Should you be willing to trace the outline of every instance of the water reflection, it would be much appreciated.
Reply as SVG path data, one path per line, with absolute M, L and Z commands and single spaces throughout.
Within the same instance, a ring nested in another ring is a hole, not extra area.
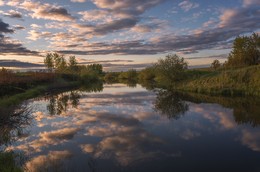
M 103 82 L 101 81 L 95 81 L 95 82 L 88 84 L 84 85 L 79 89 L 82 91 L 91 93 L 89 92 L 100 92 L 104 89 Z
M 101 82 L 96 82 L 82 86 L 79 90 L 73 90 L 73 91 L 56 94 L 51 94 L 43 98 L 49 102 L 47 106 L 47 110 L 48 110 L 50 115 L 61 115 L 62 113 L 66 113 L 68 108 L 71 106 L 73 108 L 77 108 L 79 104 L 79 100 L 82 92 L 89 92 L 87 93 L 96 92 L 101 92 L 103 89 L 103 83 Z
M 51 95 L 44 98 L 48 100 L 49 100 L 49 105 L 48 103 L 47 108 L 48 110 L 50 115 L 59 115 L 66 112 L 68 108 L 69 104 L 70 105 L 74 108 L 78 108 L 77 107 L 79 104 L 80 93 L 77 91 L 72 91 L 68 93 L 63 93 L 56 95 Z
M 137 85 L 137 81 L 133 79 L 123 79 L 119 80 L 120 83 L 124 83 L 125 84 L 129 87 L 131 88 L 135 88 Z
M 221 105 L 225 107 L 233 109 L 233 113 L 235 120 L 237 124 L 249 124 L 253 127 L 256 127 L 260 125 L 260 100 L 259 98 L 247 97 L 218 97 L 203 95 L 197 94 L 193 94 L 189 93 L 191 94 L 182 94 L 182 99 L 184 100 L 193 102 L 198 103 L 205 103 L 203 102 L 212 103 L 216 103 Z
M 21 151 L 32 157 L 25 163 L 25 167 L 31 171 L 167 171 L 212 171 L 212 164 L 219 163 L 213 168 L 217 171 L 253 171 L 259 167 L 260 149 L 260 133 L 257 113 L 259 112 L 257 107 L 258 99 L 251 103 L 249 98 L 246 107 L 246 99 L 226 98 L 204 96 L 165 91 L 147 91 L 138 85 L 134 89 L 121 84 L 115 85 L 105 85 L 103 92 L 98 92 L 103 89 L 103 85 L 99 85 L 98 89 L 89 88 L 85 90 L 97 91 L 97 93 L 92 93 L 81 91 L 72 91 L 49 96 L 31 102 L 30 106 L 34 107 L 34 114 L 35 118 L 30 133 L 26 139 L 17 140 L 15 144 L 8 146 L 8 150 Z M 241 120 L 242 113 L 246 114 Z
M 169 119 L 174 118 L 172 119 L 177 119 L 184 115 L 187 110 L 188 112 L 188 106 L 187 102 L 182 99 L 182 94 L 178 92 L 174 92 L 165 90 L 159 90 L 161 91 L 157 91 L 157 93 L 155 103 L 155 109 L 161 113 L 162 115 L 166 115 Z
M 30 108 L 29 108 L 25 106 L 22 106 L 18 107 L 0 108 L 0 146 L 2 145 L 6 145 L 10 144 L 15 141 L 19 138 L 25 137 L 29 134 L 27 128 L 31 125 L 32 117 Z

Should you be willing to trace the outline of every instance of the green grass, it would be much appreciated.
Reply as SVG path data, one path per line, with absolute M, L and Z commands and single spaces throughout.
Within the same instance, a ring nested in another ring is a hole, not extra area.
M 224 70 L 224 69 L 217 71 L 211 71 L 210 69 L 206 70 L 195 70 L 195 69 L 188 71 L 188 79 L 178 84 L 177 89 L 184 91 L 189 91 L 193 92 L 209 94 L 214 95 L 228 95 L 226 96 L 235 95 L 247 95 L 260 96 L 260 64 L 255 66 Z

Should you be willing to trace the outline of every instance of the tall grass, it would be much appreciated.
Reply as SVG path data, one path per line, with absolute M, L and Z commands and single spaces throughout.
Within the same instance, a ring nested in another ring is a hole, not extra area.
M 1 69 L 0 72 L 0 96 L 9 95 L 15 94 L 23 92 L 28 89 L 33 88 L 38 85 L 51 82 L 54 81 L 55 77 L 56 76 L 52 73 L 38 72 L 15 73 L 12 72 L 12 71 L 4 69 Z
M 216 95 L 214 94 L 229 95 L 251 95 L 260 96 L 260 65 L 256 65 L 258 66 L 253 66 L 241 68 L 231 69 L 226 70 L 224 69 L 219 71 L 215 71 L 209 72 L 211 71 L 203 72 L 194 70 L 189 72 L 191 73 L 190 78 L 178 84 L 178 89 L 181 90 L 196 92 L 201 93 L 206 93 Z

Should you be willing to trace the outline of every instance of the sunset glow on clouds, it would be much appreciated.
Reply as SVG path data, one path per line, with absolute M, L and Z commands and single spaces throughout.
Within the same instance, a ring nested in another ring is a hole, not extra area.
M 80 59 L 90 59 L 95 61 L 120 59 L 121 60 L 130 60 L 133 62 L 121 62 L 120 65 L 125 64 L 132 65 L 133 69 L 137 65 L 148 65 L 168 53 L 176 53 L 184 57 L 189 61 L 190 65 L 201 65 L 211 63 L 216 57 L 223 61 L 229 52 L 232 45 L 232 41 L 237 35 L 249 34 L 260 31 L 260 13 L 259 9 L 260 5 L 259 1 L 255 0 L 204 1 L 200 0 L 97 0 L 80 0 L 52 1 L 46 0 L 42 1 L 36 0 L 0 0 L 0 59 L 13 59 L 30 62 L 34 62 L 38 63 L 43 61 L 43 56 L 50 51 L 55 51 L 67 55 L 75 55 Z

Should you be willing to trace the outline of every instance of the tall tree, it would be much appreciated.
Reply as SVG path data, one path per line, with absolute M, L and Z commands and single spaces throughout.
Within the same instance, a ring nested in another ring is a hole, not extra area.
M 77 72 L 78 68 L 78 64 L 75 56 L 70 56 L 69 59 L 68 64 L 68 68 L 69 66 L 70 71 L 75 72 Z
M 47 68 L 50 72 L 52 72 L 54 68 L 54 63 L 52 55 L 52 53 L 48 53 L 45 58 L 44 61 L 44 63 Z
M 240 36 L 235 39 L 233 43 L 233 48 L 230 54 L 229 55 L 227 65 L 230 66 L 235 67 L 244 66 L 255 65 L 259 63 L 260 59 L 260 38 L 258 34 L 254 33 L 250 36 Z

